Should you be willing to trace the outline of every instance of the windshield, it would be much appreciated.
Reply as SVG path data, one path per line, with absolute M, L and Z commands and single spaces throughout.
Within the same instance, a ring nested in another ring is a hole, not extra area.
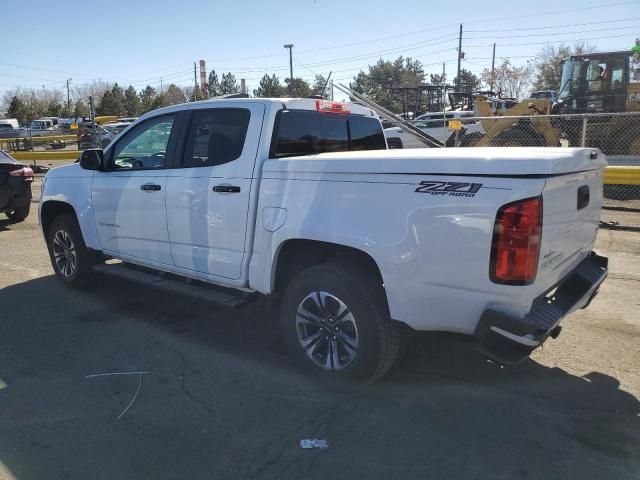
M 578 87 L 578 83 L 581 61 L 570 61 L 565 62 L 562 69 L 561 87 L 558 96 L 562 99 L 569 97 L 577 91 Z

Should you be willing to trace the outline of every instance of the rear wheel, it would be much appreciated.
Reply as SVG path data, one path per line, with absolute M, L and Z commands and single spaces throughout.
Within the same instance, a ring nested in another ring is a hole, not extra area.
M 75 217 L 69 214 L 65 214 L 54 219 L 48 231 L 47 244 L 53 268 L 58 278 L 68 285 L 75 287 L 84 287 L 88 286 L 93 275 L 91 268 L 99 261 L 98 256 L 86 248 L 79 226 Z
M 7 217 L 11 220 L 15 222 L 20 222 L 26 219 L 29 214 L 30 210 L 30 203 L 26 205 L 7 212 L 5 213 Z
M 281 307 L 281 325 L 286 344 L 297 366 L 326 379 L 333 380 L 346 380 L 373 381 L 379 378 L 393 365 L 399 351 L 399 334 L 390 319 L 382 286 L 362 272 L 345 269 L 329 264 L 310 267 L 298 275 L 287 288 Z

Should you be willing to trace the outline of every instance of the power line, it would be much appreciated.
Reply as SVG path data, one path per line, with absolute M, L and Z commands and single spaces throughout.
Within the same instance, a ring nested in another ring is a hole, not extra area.
M 630 34 L 622 34 L 620 35 L 611 35 L 599 37 L 578 38 L 574 39 L 549 40 L 541 42 L 514 43 L 504 44 L 497 44 L 497 46 L 519 46 L 538 45 L 542 45 L 552 43 L 563 43 L 581 41 L 587 41 L 603 39 L 607 39 L 624 37 L 628 37 Z M 465 45 L 465 48 L 480 48 L 491 47 L 493 44 L 485 44 L 481 45 Z
M 565 23 L 565 24 L 549 26 L 542 26 L 526 27 L 516 28 L 502 29 L 480 30 L 467 30 L 466 33 L 492 33 L 496 32 L 519 31 L 539 30 L 546 29 L 562 28 L 580 26 L 584 26 L 604 24 L 613 23 L 633 21 L 640 19 L 640 17 L 633 17 L 630 18 L 611 20 L 592 22 L 569 24 Z
M 472 40 L 479 39 L 491 39 L 514 38 L 524 38 L 533 37 L 548 36 L 552 33 L 547 32 L 545 33 L 541 33 L 522 35 L 494 36 L 479 36 L 467 37 L 466 39 Z M 640 28 L 637 24 L 632 26 L 615 27 L 603 29 L 599 29 L 598 32 L 603 32 L 613 30 L 618 31 L 622 29 L 635 29 Z M 563 35 L 567 35 L 587 33 L 591 32 L 591 30 L 579 30 L 581 31 L 566 32 L 562 32 Z

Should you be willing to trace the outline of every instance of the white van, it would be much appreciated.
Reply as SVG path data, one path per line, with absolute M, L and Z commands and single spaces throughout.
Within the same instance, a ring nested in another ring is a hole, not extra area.
M 36 136 L 45 135 L 54 130 L 54 120 L 51 118 L 43 118 L 37 119 L 32 121 L 31 125 L 30 130 L 32 136 Z
M 3 118 L 5 119 L 0 119 L 0 130 L 6 130 L 10 129 L 13 130 L 18 130 L 19 128 L 19 124 L 17 119 L 15 118 Z

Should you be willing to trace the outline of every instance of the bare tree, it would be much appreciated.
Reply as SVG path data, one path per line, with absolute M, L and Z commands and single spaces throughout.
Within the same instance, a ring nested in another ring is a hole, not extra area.
M 114 83 L 98 79 L 85 84 L 75 85 L 72 91 L 72 96 L 73 100 L 88 103 L 89 96 L 93 96 L 94 100 L 96 103 L 104 96 L 105 92 L 110 91 L 113 87 Z
M 487 84 L 493 83 L 495 89 L 503 96 L 510 97 L 518 99 L 523 98 L 530 87 L 533 75 L 533 66 L 531 62 L 528 62 L 522 66 L 518 67 L 512 65 L 509 59 L 505 59 L 500 66 L 496 67 L 493 76 L 490 69 L 484 69 L 481 75 L 483 81 Z
M 595 46 L 584 42 L 577 42 L 573 47 L 562 44 L 558 46 L 547 45 L 540 52 L 536 61 L 536 78 L 533 87 L 536 90 L 560 90 L 560 85 L 562 69 L 562 61 L 571 55 L 578 55 L 595 52 Z

